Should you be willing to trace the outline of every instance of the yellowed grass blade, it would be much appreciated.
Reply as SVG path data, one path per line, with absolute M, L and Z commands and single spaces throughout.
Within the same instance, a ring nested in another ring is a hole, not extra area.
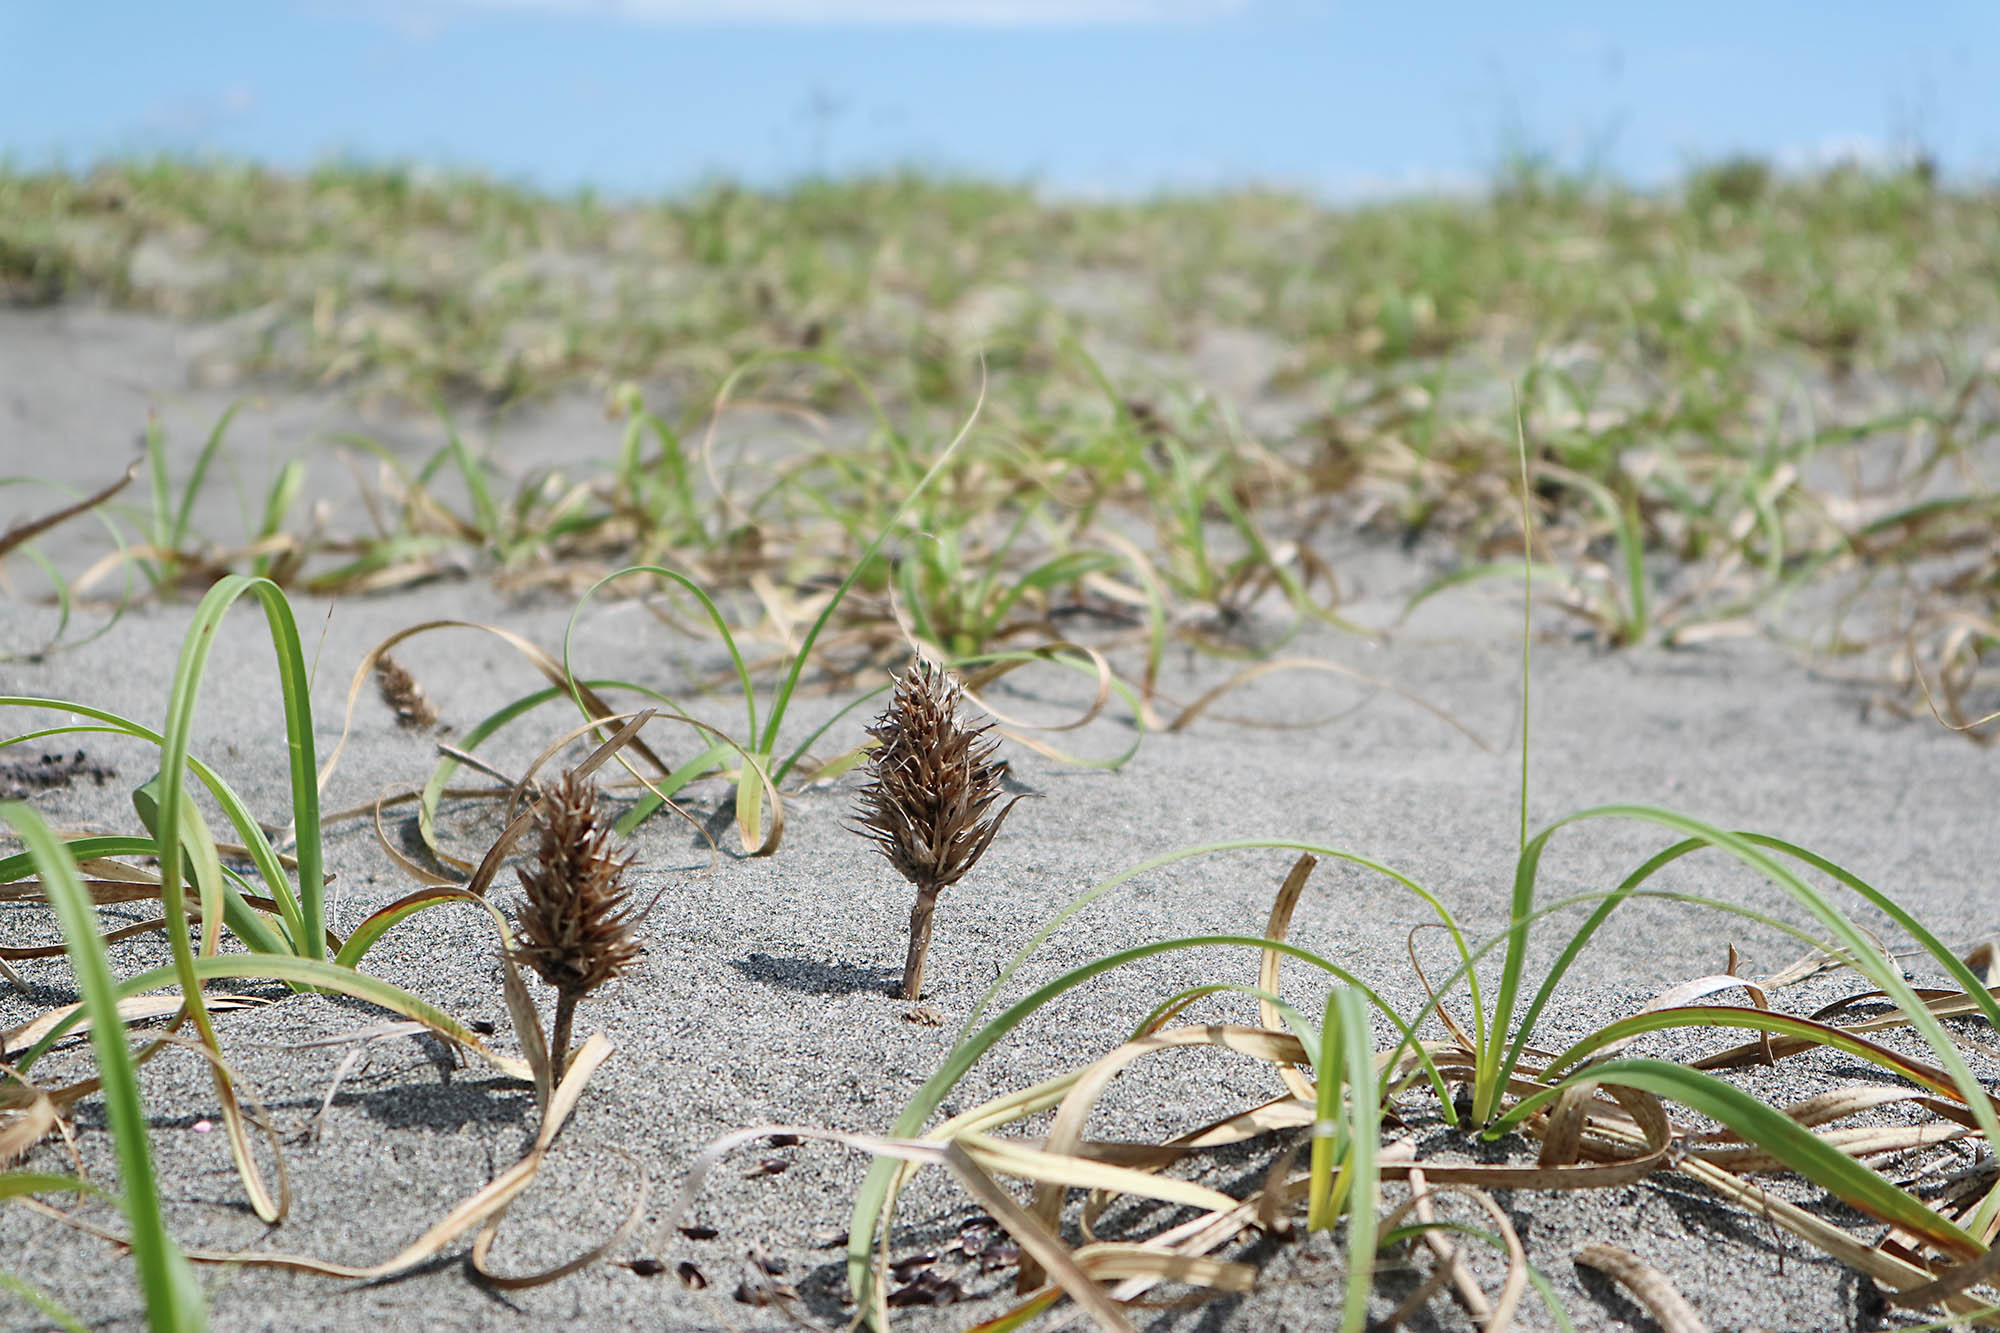
M 387 1277 L 427 1261 L 459 1236 L 501 1212 L 532 1183 L 552 1141 L 575 1104 L 588 1078 L 614 1050 L 602 1034 L 595 1034 L 574 1054 L 567 1074 L 551 1100 L 532 1148 L 521 1160 L 458 1205 L 397 1254 L 377 1264 L 364 1266 L 345 1265 L 304 1255 L 246 1251 L 240 1252 L 186 1251 L 188 1258 L 209 1263 L 281 1268 L 343 1278 L 369 1280 Z
M 1133 1333 L 1132 1326 L 1115 1300 L 1074 1259 L 1066 1246 L 1016 1202 L 1015 1198 L 983 1169 L 958 1140 L 943 1146 L 944 1159 L 972 1195 L 1014 1238 L 1026 1259 L 1032 1257 L 1096 1324 L 1101 1333 Z
M 1318 858 L 1303 852 L 1294 863 L 1282 884 L 1267 918 L 1265 936 L 1274 941 L 1285 940 L 1291 919 Z M 1257 986 L 1272 996 L 1279 992 L 1281 966 L 1284 955 L 1275 949 L 1266 949 L 1261 953 Z M 1277 1074 L 1294 1097 L 1309 1102 L 1316 1096 L 1314 1084 L 1295 1066 L 1281 1064 L 1276 1067 Z M 1274 1031 L 1283 1029 L 1283 1020 L 1275 1005 L 1259 996 L 1259 1017 L 1265 1027 Z
M 1604 1273 L 1628 1289 L 1648 1311 L 1664 1333 L 1707 1333 L 1707 1327 L 1665 1276 L 1629 1251 L 1604 1243 L 1593 1243 L 1582 1248 L 1575 1256 L 1575 1261 Z
M 1213 1211 L 1225 1211 L 1238 1205 L 1235 1198 L 1216 1190 L 1187 1181 L 1092 1160 L 1085 1157 L 1033 1148 L 1008 1140 L 973 1134 L 962 1134 L 949 1141 L 986 1169 L 1018 1177 L 1074 1188 L 1106 1190 L 1164 1200 Z
M 178 991 L 124 997 L 118 1003 L 119 1016 L 127 1023 L 142 1022 L 171 1016 L 180 1012 L 183 999 Z M 8 1049 L 19 1049 L 33 1045 L 82 1006 L 71 1004 L 47 1011 L 29 1022 L 7 1031 L 4 1035 Z M 266 1006 L 270 1001 L 260 997 L 236 994 L 220 994 L 206 997 L 208 1006 L 213 1011 L 218 1011 Z M 82 1036 L 90 1030 L 90 1019 L 84 1016 L 69 1029 L 68 1036 Z
M 10 1068 L 0 1072 L 19 1086 L 8 1090 L 0 1104 L 0 1168 L 8 1165 L 56 1129 L 60 1119 L 56 1104 L 46 1091 L 22 1080 Z
M 1210 1046 L 1236 1050 L 1279 1065 L 1306 1061 L 1306 1053 L 1295 1037 L 1255 1028 L 1216 1025 L 1172 1029 L 1119 1045 L 1086 1068 L 1065 1097 L 1048 1135 L 1048 1155 L 1062 1158 L 1076 1151 L 1089 1113 L 1112 1080 L 1125 1068 L 1146 1054 L 1190 1046 Z M 1122 1188 L 1116 1185 L 1088 1183 L 1064 1171 L 1033 1175 L 1038 1182 L 1029 1211 L 1043 1227 L 1053 1229 L 1059 1218 L 1066 1187 Z M 1029 1255 L 1024 1255 L 1017 1286 L 1024 1291 L 1038 1284 L 1043 1276 Z M 1197 1203 L 1199 1207 L 1227 1210 L 1237 1201 L 1213 1191 L 1202 1191 L 1216 1201 Z M 1151 1189 L 1125 1187 L 1128 1192 L 1155 1193 L 1159 1182 Z M 1030 1174 L 1015 1167 L 1001 1167 L 1011 1174 Z

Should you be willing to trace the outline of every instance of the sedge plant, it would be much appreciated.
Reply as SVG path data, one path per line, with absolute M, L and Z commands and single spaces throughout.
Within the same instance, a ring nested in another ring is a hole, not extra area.
M 878 744 L 868 761 L 869 781 L 859 794 L 859 829 L 916 889 L 901 999 L 919 1001 L 937 899 L 942 890 L 958 882 L 983 856 L 1021 795 L 1000 805 L 1002 766 L 993 759 L 998 743 L 987 726 L 969 727 L 958 718 L 962 687 L 923 661 L 898 678 L 891 703 L 868 731 Z

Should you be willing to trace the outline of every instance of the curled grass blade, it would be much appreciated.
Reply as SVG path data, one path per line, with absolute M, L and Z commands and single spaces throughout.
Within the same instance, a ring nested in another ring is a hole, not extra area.
M 178 828 L 197 700 L 218 625 L 235 601 L 249 593 L 262 604 L 276 655 L 284 704 L 292 802 L 290 825 L 295 832 L 298 890 L 296 900 L 281 873 L 271 883 L 272 897 L 288 905 L 285 918 L 299 922 L 291 941 L 292 951 L 309 958 L 325 957 L 324 874 L 309 673 L 290 606 L 282 591 L 268 580 L 228 574 L 214 586 L 198 606 L 183 647 L 166 710 L 158 796 L 160 827 Z M 178 875 L 179 841 L 163 837 L 160 846 L 162 882 L 175 883 Z
M 1652 1010 L 1610 1023 L 1558 1054 L 1545 1069 L 1544 1077 L 1555 1077 L 1596 1051 L 1644 1033 L 1689 1028 L 1737 1028 L 1798 1038 L 1811 1044 L 1841 1050 L 1959 1103 L 1965 1103 L 1965 1094 L 1944 1071 L 1834 1025 L 1746 1006 L 1687 1005 Z M 1503 1125 L 1516 1123 L 1517 1112 L 1510 1112 L 1498 1122 Z M 1992 1105 L 1991 1094 L 1976 1099 Z
M 1526 963 L 1527 933 L 1539 860 L 1551 837 L 1561 828 L 1593 819 L 1634 819 L 1655 824 L 1725 851 L 1781 889 L 1828 931 L 1830 939 L 1854 958 L 1857 968 L 1910 1014 L 1912 1023 L 1937 1055 L 1992 1142 L 2000 1142 L 2000 1117 L 1982 1095 L 1980 1084 L 1936 1018 L 1926 1010 L 1897 970 L 1879 957 L 1871 943 L 1840 910 L 1752 841 L 1684 815 L 1648 806 L 1613 805 L 1577 812 L 1551 825 L 1530 840 L 1517 865 L 1510 926 L 1492 1024 L 1483 1047 L 1474 1092 L 1474 1118 L 1488 1124 L 1496 1118 L 1501 1087 L 1519 1061 L 1531 1035 L 1532 1022 L 1516 1023 L 1515 1005 Z M 1917 932 L 1918 939 L 1936 942 L 1904 912 L 1877 894 L 1869 899 Z M 1544 984 L 1535 1004 L 1543 1003 L 1561 974 L 1558 967 Z M 1622 899 L 1613 897 L 1593 916 L 1593 925 Z M 1565 967 L 1582 945 L 1574 941 L 1558 964 Z M 1666 863 L 1657 856 L 1636 874 L 1647 874 Z M 1954 959 L 1957 975 L 1970 973 Z
M 1983 1254 L 1987 1248 L 1973 1236 L 1800 1125 L 1780 1111 L 1722 1080 L 1664 1060 L 1628 1058 L 1593 1065 L 1516 1104 L 1507 1119 L 1514 1123 L 1553 1103 L 1572 1082 L 1585 1081 L 1639 1089 L 1671 1100 L 1719 1122 L 1784 1161 L 1789 1168 L 1865 1213 L 1905 1230 L 1964 1258 Z
M 438 1034 L 466 1048 L 507 1076 L 531 1082 L 532 1074 L 525 1062 L 492 1050 L 473 1030 L 430 1002 L 388 982 L 329 961 L 282 954 L 273 955 L 228 953 L 194 959 L 193 971 L 198 981 L 231 980 L 271 980 L 348 995 L 425 1025 Z M 120 999 L 176 984 L 177 970 L 171 963 L 116 983 L 115 994 Z M 23 1072 L 83 1018 L 82 1010 L 55 1025 L 15 1063 Z M 98 1024 L 92 1015 L 93 1033 Z
M 1414 880 L 1382 862 L 1338 848 L 1285 839 L 1241 839 L 1205 844 L 1162 854 L 1126 868 L 1075 897 L 1031 937 L 1005 966 L 973 1007 L 956 1040 L 963 1041 L 1021 966 L 1065 923 L 1116 888 L 1152 870 L 1190 858 L 1224 852 L 1260 849 L 1293 851 L 1344 861 L 1376 872 L 1416 895 L 1439 916 L 1467 970 L 1473 955 L 1455 919 L 1441 901 Z M 1467 972 L 1467 983 L 1472 995 L 1476 1035 L 1484 1032 L 1476 973 Z

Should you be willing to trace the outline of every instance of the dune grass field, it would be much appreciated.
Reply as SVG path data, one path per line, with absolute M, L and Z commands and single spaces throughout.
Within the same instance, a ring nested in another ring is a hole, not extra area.
M 1337 207 L 1273 190 L 1105 201 L 914 174 L 636 199 L 542 195 L 477 177 L 340 163 L 302 174 L 175 159 L 0 177 L 0 1320 L 17 1327 L 1244 1328 L 1919 1328 L 2000 1323 L 1994 740 L 2000 728 L 2000 195 L 1914 167 L 1788 174 L 1739 158 L 1644 192 L 1519 161 L 1478 194 Z

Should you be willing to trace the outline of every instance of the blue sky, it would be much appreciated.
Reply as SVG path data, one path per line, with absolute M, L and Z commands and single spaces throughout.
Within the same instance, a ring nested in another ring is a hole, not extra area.
M 158 151 L 216 153 L 297 168 L 336 154 L 476 169 L 558 190 L 588 185 L 619 196 L 664 191 L 716 176 L 773 184 L 806 174 L 917 165 L 1097 194 L 1263 181 L 1346 198 L 1480 183 L 1510 146 L 1527 146 L 1571 167 L 1598 164 L 1642 185 L 1674 178 L 1687 163 L 1743 149 L 1798 166 L 1850 154 L 1891 157 L 1919 143 L 1956 175 L 2000 178 L 2000 4 L 1974 0 L 1921 5 L 1743 0 L 1649 5 L 1437 2 L 1427 6 L 1274 0 L 180 0 L 0 0 L 0 153 L 20 167 Z

